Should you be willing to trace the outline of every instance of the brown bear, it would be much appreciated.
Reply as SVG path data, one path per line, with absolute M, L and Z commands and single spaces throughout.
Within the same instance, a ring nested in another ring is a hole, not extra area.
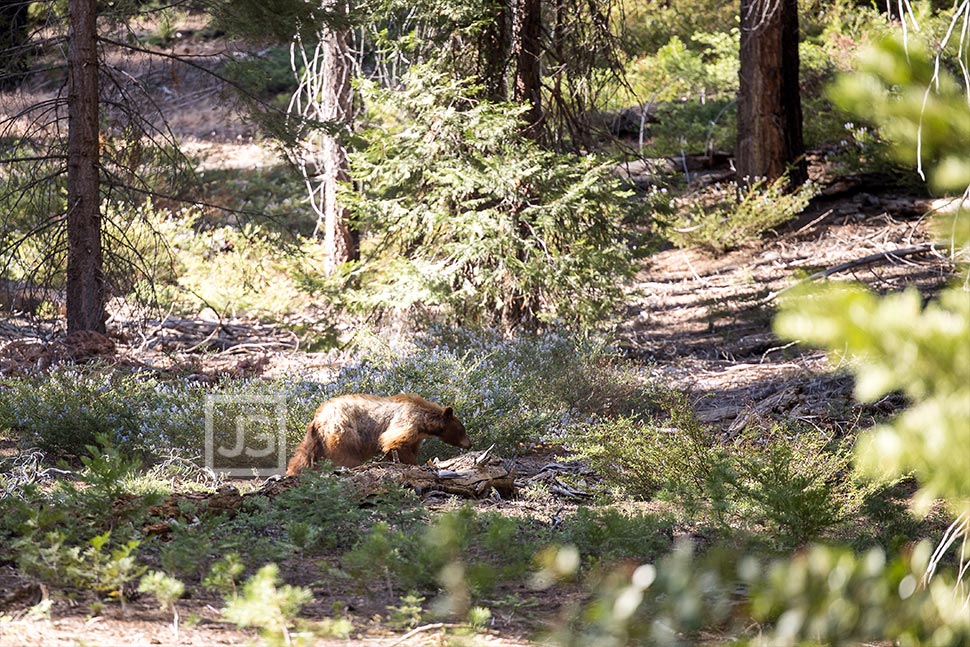
M 452 407 L 442 407 L 413 394 L 402 394 L 390 397 L 358 394 L 333 397 L 318 408 L 307 428 L 307 432 L 287 466 L 286 476 L 295 475 L 325 458 L 339 466 L 354 467 L 379 454 L 396 451 L 399 462 L 417 465 L 417 454 L 423 439 L 434 436 L 449 444 L 464 449 L 471 447 L 471 442 L 462 423 L 454 414 Z

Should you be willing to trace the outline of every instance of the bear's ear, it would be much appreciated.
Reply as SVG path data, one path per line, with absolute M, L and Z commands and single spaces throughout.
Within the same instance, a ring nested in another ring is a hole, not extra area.
M 443 411 L 444 418 L 447 420 L 451 418 L 453 415 L 453 408 L 450 406 L 446 406 Z

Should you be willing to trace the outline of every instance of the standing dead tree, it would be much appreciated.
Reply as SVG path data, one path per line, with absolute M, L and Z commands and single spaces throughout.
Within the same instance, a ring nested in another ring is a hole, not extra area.
M 340 184 L 350 180 L 348 156 L 343 141 L 352 128 L 353 112 L 352 80 L 356 66 L 349 44 L 350 30 L 348 25 L 321 25 L 314 44 L 306 44 L 301 34 L 297 34 L 291 46 L 291 67 L 299 83 L 290 101 L 288 112 L 297 115 L 303 123 L 314 124 L 314 128 L 304 129 L 302 139 L 298 144 L 297 163 L 306 185 L 310 203 L 317 217 L 314 235 L 323 235 L 326 254 L 324 273 L 333 275 L 340 265 L 358 257 L 357 236 L 349 223 L 349 213 L 338 197 Z M 329 8 L 346 20 L 350 8 L 345 0 L 336 0 Z

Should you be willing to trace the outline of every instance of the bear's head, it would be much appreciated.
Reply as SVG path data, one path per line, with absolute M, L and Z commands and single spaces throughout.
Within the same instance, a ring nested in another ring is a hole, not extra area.
M 470 448 L 472 443 L 462 423 L 454 413 L 452 407 L 448 406 L 442 409 L 442 429 L 438 436 L 442 441 L 454 446 L 464 449 Z

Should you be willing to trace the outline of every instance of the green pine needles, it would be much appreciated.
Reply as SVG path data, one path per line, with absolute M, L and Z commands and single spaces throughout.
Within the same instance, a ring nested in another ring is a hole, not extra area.
M 630 256 L 619 225 L 633 202 L 611 174 L 609 165 L 593 158 L 563 155 L 543 150 L 520 134 L 522 108 L 474 99 L 477 90 L 466 82 L 448 80 L 425 69 L 415 69 L 400 90 L 364 89 L 373 120 L 363 134 L 365 144 L 352 155 L 353 176 L 359 184 L 359 193 L 348 191 L 343 197 L 351 202 L 357 224 L 365 237 L 361 306 L 405 310 L 420 306 L 432 308 L 463 323 L 535 328 L 552 321 L 586 325 L 605 317 L 622 296 L 622 280 L 630 273 Z

